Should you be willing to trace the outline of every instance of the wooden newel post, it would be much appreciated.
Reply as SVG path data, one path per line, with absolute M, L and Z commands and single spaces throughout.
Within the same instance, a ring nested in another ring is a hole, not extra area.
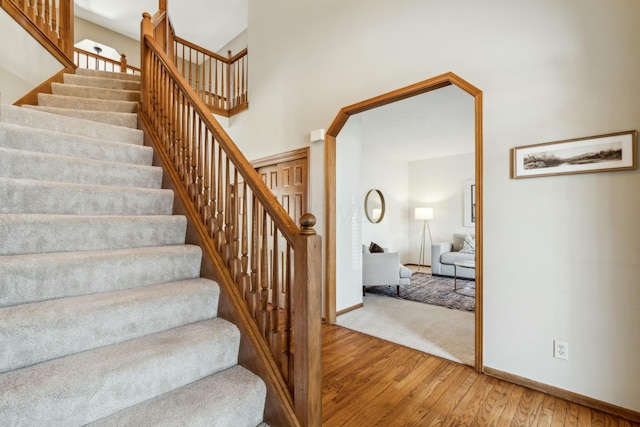
M 121 54 L 120 68 L 120 72 L 122 73 L 126 73 L 127 71 L 127 61 L 126 56 L 125 54 Z
M 313 227 L 317 221 L 312 214 L 303 214 L 300 219 L 301 228 L 295 245 L 294 286 L 294 347 L 295 351 L 294 376 L 294 407 L 301 425 L 309 427 L 321 426 L 321 384 L 322 378 L 321 345 L 321 319 L 322 297 L 321 292 L 322 262 L 321 237 L 317 235 Z
M 148 74 L 150 71 L 150 53 L 145 40 L 145 36 L 153 37 L 153 25 L 151 21 L 151 16 L 147 11 L 142 14 L 143 18 L 141 22 L 141 54 L 140 58 L 141 78 L 141 99 L 142 109 L 145 110 L 144 105 L 150 101 L 146 99 L 149 93 L 148 80 Z

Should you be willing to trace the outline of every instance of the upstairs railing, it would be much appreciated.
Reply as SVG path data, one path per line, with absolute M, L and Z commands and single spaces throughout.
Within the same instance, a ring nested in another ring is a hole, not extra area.
M 128 65 L 125 53 L 121 55 L 121 59 L 118 61 L 78 48 L 74 48 L 74 62 L 77 67 L 112 72 L 118 72 L 132 74 L 140 74 L 140 68 Z
M 70 58 L 72 53 L 73 29 L 73 0 L 5 0 L 15 5 L 24 15 L 28 19 L 50 40 L 65 54 Z
M 187 80 L 203 102 L 208 105 L 212 112 L 226 116 L 235 114 L 248 108 L 248 97 L 247 93 L 248 85 L 248 57 L 246 48 L 232 57 L 230 52 L 227 58 L 207 50 L 181 38 L 174 37 L 174 61 L 178 69 Z
M 150 14 L 145 14 L 141 25 L 142 97 L 140 112 L 159 145 L 158 149 L 173 165 L 174 171 L 191 200 L 206 247 L 212 250 L 212 261 L 220 268 L 218 280 L 242 305 L 239 309 L 253 322 L 252 328 L 263 338 L 258 343 L 271 365 L 280 372 L 280 379 L 290 392 L 297 418 L 302 426 L 319 426 L 321 422 L 321 240 L 312 229 L 316 219 L 310 214 L 302 215 L 300 229 L 294 222 L 210 112 L 209 108 L 196 93 L 164 50 L 170 29 L 166 13 L 157 13 L 152 21 Z

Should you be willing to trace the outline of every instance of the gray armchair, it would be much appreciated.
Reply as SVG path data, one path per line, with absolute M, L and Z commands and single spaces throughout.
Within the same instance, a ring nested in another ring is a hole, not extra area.
M 400 264 L 398 252 L 393 252 L 371 253 L 366 245 L 363 245 L 363 278 L 362 282 L 364 295 L 366 287 L 371 286 L 396 286 L 398 296 L 400 292 L 400 286 L 409 285 L 412 273 L 410 269 Z

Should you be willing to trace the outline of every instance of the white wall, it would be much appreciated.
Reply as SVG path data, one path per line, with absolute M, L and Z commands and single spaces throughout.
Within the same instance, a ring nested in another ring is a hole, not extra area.
M 363 243 L 369 245 L 372 241 L 394 252 L 400 252 L 401 262 L 405 262 L 404 258 L 407 248 L 407 239 L 408 225 L 407 221 L 408 203 L 408 179 L 407 162 L 390 158 L 385 151 L 376 151 L 368 148 L 366 126 L 363 129 L 363 151 L 361 159 L 360 188 L 360 196 L 363 224 Z M 385 215 L 380 223 L 370 223 L 364 214 L 364 202 L 367 192 L 372 189 L 379 189 L 385 198 Z
M 354 306 L 362 302 L 362 246 L 364 211 L 362 206 L 363 198 L 361 180 L 363 147 L 361 121 L 354 117 L 346 125 L 339 137 L 340 143 L 336 148 L 336 167 L 339 172 L 336 177 L 336 274 L 337 278 L 336 301 L 337 311 Z
M 413 263 L 417 263 L 422 236 L 423 222 L 414 220 L 414 208 L 419 207 L 434 207 L 434 219 L 429 221 L 429 228 L 434 243 L 451 241 L 453 233 L 475 234 L 475 227 L 464 227 L 464 181 L 475 179 L 475 152 L 461 155 L 415 161 L 408 164 L 410 201 L 409 208 L 409 237 L 408 242 Z M 425 264 L 431 265 L 431 249 L 428 235 L 427 234 L 425 249 Z
M 0 37 L 0 102 L 7 104 L 12 104 L 34 88 L 60 71 L 64 68 L 62 64 L 50 54 L 3 10 L 0 13 L 0 28 L 2 28 L 2 37 Z
M 250 159 L 305 146 L 311 129 L 327 128 L 342 107 L 451 70 L 484 91 L 484 287 L 484 365 L 634 410 L 640 410 L 640 361 L 640 285 L 640 242 L 638 234 L 640 170 L 515 180 L 509 179 L 509 153 L 510 147 L 640 128 L 640 28 L 637 24 L 640 8 L 638 0 L 538 0 L 520 3 L 507 0 L 475 1 L 402 0 L 387 2 L 366 0 L 307 2 L 289 0 L 249 1 L 250 103 L 238 141 Z M 552 358 L 552 339 L 569 342 L 570 361 Z M 311 180 L 323 181 L 323 171 L 313 170 Z

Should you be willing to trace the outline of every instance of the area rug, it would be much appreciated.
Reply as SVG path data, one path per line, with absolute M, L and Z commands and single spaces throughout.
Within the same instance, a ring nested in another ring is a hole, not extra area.
M 475 311 L 475 281 L 470 280 L 458 279 L 457 282 L 458 293 L 454 292 L 454 279 L 449 277 L 433 276 L 431 274 L 415 272 L 411 277 L 411 282 L 409 286 L 400 286 L 400 297 L 396 293 L 396 286 L 384 286 L 370 287 L 366 288 L 366 293 L 381 295 L 397 298 L 464 311 Z

